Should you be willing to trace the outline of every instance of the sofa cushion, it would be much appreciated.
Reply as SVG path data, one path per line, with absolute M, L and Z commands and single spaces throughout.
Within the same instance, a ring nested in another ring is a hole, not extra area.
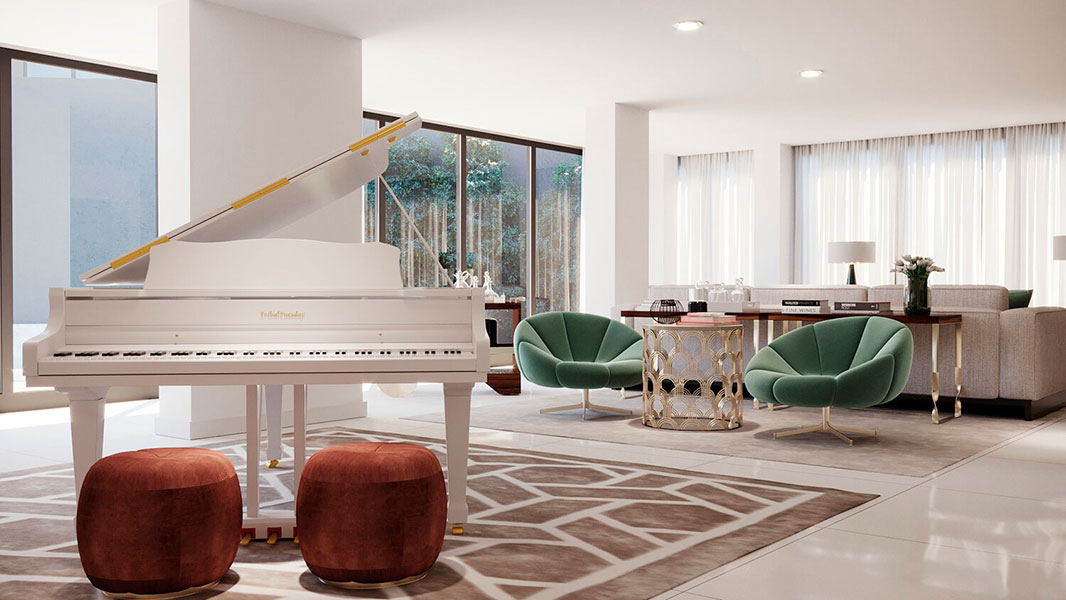
M 930 285 L 929 306 L 936 311 L 949 312 L 954 308 L 963 307 L 979 309 L 1007 310 L 1009 305 L 1007 288 L 1001 286 L 985 285 Z M 904 284 L 875 286 L 869 289 L 869 302 L 891 302 L 893 309 L 901 310 L 904 302 Z
M 1027 290 L 1008 290 L 1008 297 L 1009 309 L 1024 308 L 1029 307 L 1034 290 L 1029 289 Z

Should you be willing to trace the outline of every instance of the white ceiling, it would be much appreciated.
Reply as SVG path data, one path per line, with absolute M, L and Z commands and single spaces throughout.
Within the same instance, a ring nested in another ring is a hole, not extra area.
M 756 142 L 802 143 L 1066 120 L 1066 0 L 653 0 L 388 0 L 216 0 L 224 4 L 364 39 L 364 105 L 394 112 L 417 110 L 426 118 L 575 144 L 583 143 L 585 109 L 590 105 L 619 102 L 652 109 L 652 151 L 684 154 L 751 147 Z M 695 33 L 683 34 L 671 28 L 675 20 L 700 19 L 707 24 Z M 796 73 L 805 68 L 825 69 L 823 79 L 801 80 Z
M 364 39 L 364 104 L 368 108 L 398 113 L 416 110 L 429 119 L 577 145 L 583 144 L 585 109 L 591 105 L 620 102 L 651 109 L 652 151 L 682 154 L 749 148 L 758 143 L 802 143 L 1066 120 L 1066 0 L 223 0 L 215 2 Z M 59 40 L 77 39 L 78 31 L 91 32 L 102 59 L 123 62 L 124 52 L 135 54 L 128 62 L 146 68 L 156 32 L 150 14 L 161 0 L 1 0 L 0 42 L 17 41 L 29 22 L 61 33 Z M 671 24 L 691 17 L 707 23 L 696 33 L 678 33 Z M 796 74 L 805 67 L 825 69 L 824 78 L 806 81 Z

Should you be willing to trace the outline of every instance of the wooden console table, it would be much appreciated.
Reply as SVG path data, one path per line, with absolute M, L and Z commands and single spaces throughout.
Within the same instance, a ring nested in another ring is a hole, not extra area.
M 487 384 L 500 395 L 517 395 L 521 393 L 521 377 L 513 350 L 513 333 L 521 319 L 522 302 L 510 302 L 494 303 L 486 302 L 485 311 L 496 310 L 510 310 L 512 317 L 512 365 L 509 372 L 492 372 L 493 367 L 490 367 L 490 371 L 487 377 Z
M 939 424 L 962 415 L 961 399 L 962 379 L 962 315 L 955 313 L 933 313 L 929 315 L 909 315 L 900 311 L 870 316 L 879 316 L 896 320 L 905 324 L 919 324 L 930 325 L 931 329 L 932 410 L 931 416 L 933 424 Z M 774 336 L 773 322 L 782 322 L 783 334 L 804 324 L 855 315 L 845 313 L 805 314 L 783 313 L 778 310 L 768 311 L 764 310 L 759 312 L 727 313 L 742 322 L 751 321 L 753 325 L 753 348 L 755 352 L 759 351 L 761 339 L 760 324 L 766 323 L 766 344 L 772 343 Z M 955 336 L 955 366 L 954 381 L 956 392 L 953 415 L 941 418 L 937 405 L 940 396 L 939 369 L 939 337 L 941 325 L 953 325 Z M 634 318 L 652 318 L 651 312 L 647 310 L 622 310 L 620 316 L 632 327 Z M 760 408 L 757 398 L 753 403 L 756 409 Z

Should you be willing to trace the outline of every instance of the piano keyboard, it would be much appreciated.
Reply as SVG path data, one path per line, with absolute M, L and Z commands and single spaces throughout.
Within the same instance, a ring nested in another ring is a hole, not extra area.
M 348 349 L 344 350 L 179 350 L 175 351 L 157 350 L 62 350 L 40 360 L 45 361 L 53 359 L 74 360 L 90 359 L 129 360 L 142 360 L 176 358 L 183 360 L 192 359 L 204 359 L 208 360 L 240 358 L 282 358 L 286 359 L 307 358 L 356 358 L 362 356 L 414 357 L 457 356 L 474 356 L 473 351 L 457 349 L 394 349 L 383 350 Z
M 185 375 L 235 372 L 258 373 L 285 372 L 326 372 L 349 373 L 385 372 L 475 371 L 477 358 L 474 349 L 443 346 L 359 347 L 303 347 L 250 348 L 228 347 L 221 349 L 185 347 L 180 349 L 146 348 L 131 349 L 103 348 L 62 348 L 48 356 L 38 359 L 39 375 L 134 374 L 166 374 Z

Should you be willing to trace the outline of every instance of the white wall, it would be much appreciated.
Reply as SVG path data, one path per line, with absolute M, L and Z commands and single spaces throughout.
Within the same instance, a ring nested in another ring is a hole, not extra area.
M 361 40 L 211 4 L 202 0 L 179 0 L 159 7 L 159 184 L 160 228 L 163 232 L 197 215 L 244 196 L 361 138 Z M 232 388 L 163 388 L 157 432 L 184 437 L 199 437 L 243 431 L 243 389 Z M 278 233 L 282 236 L 357 242 L 361 240 L 361 195 L 356 192 Z M 309 421 L 365 415 L 360 386 L 314 386 L 309 392 Z
M 673 237 L 677 221 L 677 183 L 678 156 L 669 154 L 651 153 L 649 164 L 649 204 L 648 208 L 649 244 L 648 254 L 649 258 L 649 285 L 659 285 L 674 282 L 673 262 L 665 248 L 673 246 Z
M 753 153 L 755 188 L 755 203 L 754 278 L 750 285 L 772 285 L 793 283 L 794 230 L 794 207 L 792 147 L 775 141 L 762 141 L 754 144 Z
M 621 104 L 590 107 L 586 114 L 586 143 L 583 158 L 582 193 L 582 228 L 581 311 L 609 316 L 614 305 L 626 303 L 637 303 L 645 297 L 648 280 L 648 196 L 649 188 L 648 111 Z

